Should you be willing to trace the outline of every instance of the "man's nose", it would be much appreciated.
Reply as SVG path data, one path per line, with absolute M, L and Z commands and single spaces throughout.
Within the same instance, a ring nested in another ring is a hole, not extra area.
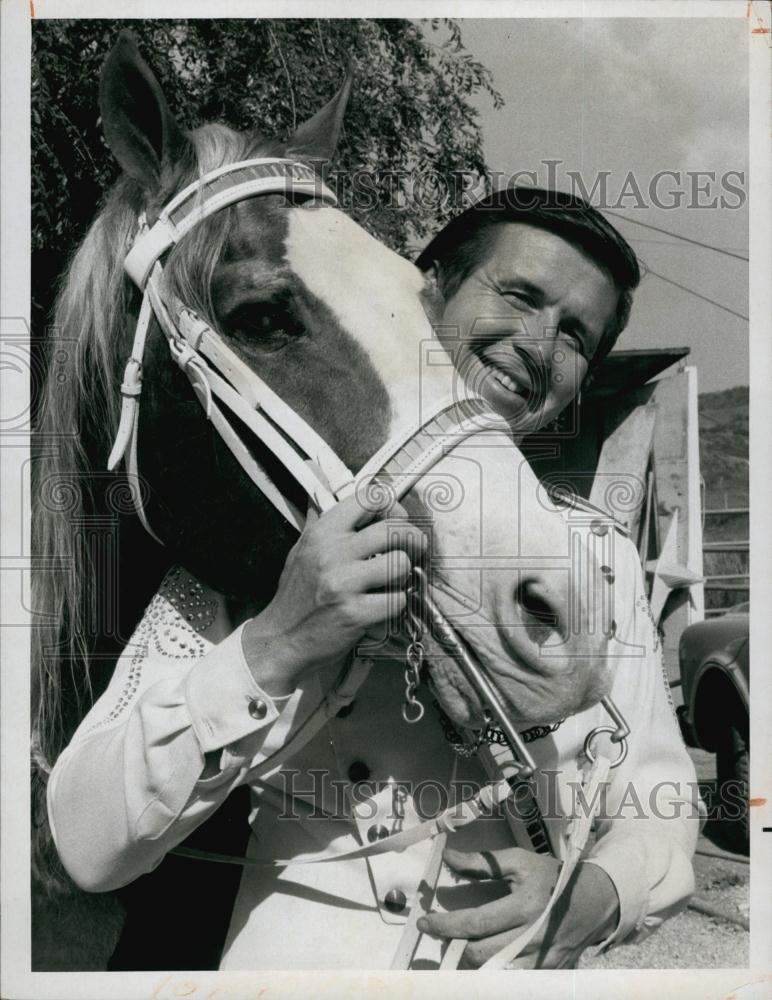
M 518 351 L 526 355 L 529 363 L 536 371 L 547 372 L 552 368 L 552 359 L 554 348 L 554 342 L 558 334 L 559 319 L 554 309 L 546 308 L 530 314 L 524 318 L 522 325 L 512 335 L 512 345 Z

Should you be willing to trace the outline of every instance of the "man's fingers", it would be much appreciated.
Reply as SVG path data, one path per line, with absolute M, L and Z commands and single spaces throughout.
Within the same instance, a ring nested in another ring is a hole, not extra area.
M 390 591 L 385 593 L 373 594 L 365 594 L 359 597 L 356 604 L 357 621 L 361 623 L 363 629 L 373 627 L 398 616 L 403 612 L 406 605 L 406 594 L 402 591 Z
M 533 852 L 514 847 L 495 851 L 465 852 L 449 848 L 444 851 L 443 859 L 454 871 L 469 878 L 484 879 L 519 879 L 525 869 L 530 870 L 533 864 Z
M 446 848 L 443 853 L 443 860 L 453 871 L 468 878 L 481 879 L 490 879 L 502 877 L 499 867 L 493 858 L 492 852 L 469 852 L 461 851 L 450 848 Z
M 407 521 L 407 512 L 403 506 L 396 502 L 385 502 L 382 507 L 365 505 L 358 495 L 354 494 L 338 503 L 320 516 L 327 530 L 339 533 L 360 530 L 373 523 L 378 522 L 387 517 L 391 520 L 400 521 Z
M 415 559 L 422 554 L 426 546 L 426 537 L 420 529 L 406 521 L 400 520 L 379 521 L 362 528 L 353 535 L 350 542 L 350 553 L 358 558 L 366 559 L 371 556 L 397 549 L 402 549 Z
M 340 532 L 350 531 L 368 524 L 375 520 L 384 516 L 386 509 L 374 509 L 364 506 L 360 498 L 354 494 L 338 503 L 320 516 L 328 530 Z
M 438 937 L 449 938 L 464 938 L 472 940 L 488 937 L 519 926 L 526 922 L 527 918 L 523 915 L 517 897 L 510 895 L 480 906 L 443 913 L 432 913 L 420 918 L 417 924 L 419 931 Z
M 298 551 L 318 552 L 317 562 L 328 570 L 341 571 L 346 579 L 354 577 L 358 588 L 364 590 L 404 583 L 411 567 L 405 568 L 405 561 L 419 561 L 426 547 L 426 538 L 423 532 L 408 521 L 406 511 L 397 503 L 391 507 L 389 521 L 371 519 L 381 516 L 376 512 L 364 510 L 359 499 L 353 495 L 320 516 L 310 507 L 305 531 L 297 546 Z M 360 574 L 357 565 L 360 561 L 377 562 L 371 557 L 398 554 L 373 571 L 367 570 Z
M 397 549 L 356 564 L 352 569 L 352 579 L 357 589 L 363 591 L 371 591 L 389 587 L 403 587 L 411 570 L 411 561 L 408 555 L 401 549 Z
M 480 940 L 470 940 L 464 952 L 459 966 L 459 970 L 478 969 L 486 962 L 512 941 L 521 933 L 523 928 L 519 926 Z M 529 955 L 520 956 L 521 968 L 536 968 L 537 951 L 535 945 L 526 946 L 526 950 L 532 949 Z

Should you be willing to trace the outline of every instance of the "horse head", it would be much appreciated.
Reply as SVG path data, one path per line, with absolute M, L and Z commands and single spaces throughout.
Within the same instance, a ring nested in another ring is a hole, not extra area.
M 359 470 L 387 441 L 418 421 L 422 408 L 467 393 L 431 328 L 432 287 L 414 266 L 388 249 L 334 206 L 270 194 L 242 200 L 204 219 L 168 253 L 163 269 L 167 289 L 204 319 L 226 344 L 329 444 L 351 470 Z M 604 605 L 597 535 L 547 496 L 502 424 L 483 413 L 478 426 L 442 455 L 404 498 L 405 508 L 431 535 L 429 579 L 437 600 L 497 684 L 516 720 L 546 722 L 571 714 L 599 700 L 610 687 L 606 651 L 609 630 L 595 612 Z M 259 605 L 270 598 L 295 534 L 248 479 L 206 419 L 187 378 L 169 360 L 168 346 L 155 323 L 150 329 L 145 358 L 139 439 L 139 467 L 148 492 L 146 506 L 151 524 L 176 559 L 207 584 L 234 599 Z M 261 156 L 288 157 L 317 165 L 333 156 L 350 84 L 283 143 L 209 124 L 187 134 L 177 125 L 156 79 L 129 37 L 122 35 L 106 61 L 101 84 L 101 112 L 107 139 L 126 176 L 115 198 L 131 213 L 145 212 L 150 224 L 173 195 L 200 176 L 227 164 Z M 430 648 L 432 681 L 442 704 L 457 722 L 473 724 L 481 704 L 453 660 Z M 249 445 L 276 485 L 298 507 L 306 506 L 303 491 L 264 447 L 245 432 Z M 116 365 L 127 356 L 139 299 L 129 291 L 123 331 L 110 347 Z

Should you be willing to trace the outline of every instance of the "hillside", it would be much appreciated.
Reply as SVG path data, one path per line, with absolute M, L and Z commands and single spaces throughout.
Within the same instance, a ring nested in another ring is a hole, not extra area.
M 748 463 L 748 440 L 749 406 L 748 387 L 736 387 L 725 391 L 701 394 L 699 400 L 700 466 L 705 485 L 705 505 L 707 509 L 747 508 L 749 504 Z M 748 539 L 749 535 L 749 517 L 743 513 L 707 517 L 704 526 L 704 540 L 708 541 Z M 709 574 L 744 574 L 748 572 L 748 552 L 707 552 L 704 556 L 704 573 Z M 739 589 L 706 589 L 706 608 L 726 608 L 746 600 L 749 592 L 742 587 L 743 580 L 737 580 Z
M 748 505 L 748 433 L 749 407 L 748 386 L 740 386 L 723 391 L 700 394 L 699 401 L 700 463 L 706 489 L 706 504 L 707 508 L 726 507 L 742 507 Z

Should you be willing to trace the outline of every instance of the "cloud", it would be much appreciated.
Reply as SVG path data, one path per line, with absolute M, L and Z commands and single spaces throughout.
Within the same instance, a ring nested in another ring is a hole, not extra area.
M 584 69 L 596 81 L 595 92 L 605 91 L 617 106 L 616 119 L 636 124 L 662 152 L 668 151 L 683 169 L 743 169 L 747 163 L 747 26 L 742 19 L 621 19 L 584 21 L 581 29 Z

